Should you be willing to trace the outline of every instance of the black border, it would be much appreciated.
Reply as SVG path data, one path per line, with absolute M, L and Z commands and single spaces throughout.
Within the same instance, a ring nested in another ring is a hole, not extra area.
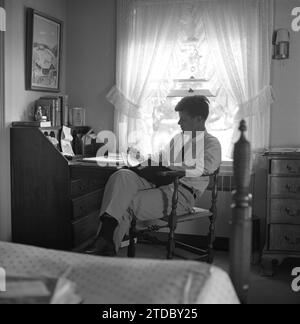
M 26 76 L 26 90 L 45 92 L 60 92 L 61 75 L 62 71 L 61 69 L 62 63 L 62 53 L 63 23 L 62 21 L 40 12 L 31 8 L 27 8 L 26 31 L 26 72 L 25 70 Z M 32 60 L 33 38 L 34 16 L 37 15 L 54 22 L 60 25 L 59 42 L 59 54 L 58 77 L 58 87 L 54 89 L 53 88 L 41 87 L 32 86 Z

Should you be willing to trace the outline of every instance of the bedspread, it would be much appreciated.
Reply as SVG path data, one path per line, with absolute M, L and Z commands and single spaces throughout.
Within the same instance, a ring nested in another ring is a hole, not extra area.
M 0 242 L 0 267 L 4 268 L 8 276 L 35 276 L 60 277 L 70 266 L 72 270 L 68 278 L 76 283 L 78 291 L 85 303 L 90 304 L 189 304 L 224 303 L 237 304 L 238 300 L 231 282 L 227 274 L 220 269 L 206 264 L 192 261 L 170 261 L 146 259 L 106 258 L 51 250 L 15 244 Z

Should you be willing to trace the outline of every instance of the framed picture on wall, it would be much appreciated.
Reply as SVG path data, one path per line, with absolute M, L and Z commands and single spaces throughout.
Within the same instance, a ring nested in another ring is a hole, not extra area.
M 27 17 L 26 62 L 26 90 L 42 91 L 47 92 L 59 92 L 60 90 L 62 39 L 62 33 L 63 23 L 59 20 L 30 8 L 27 8 Z

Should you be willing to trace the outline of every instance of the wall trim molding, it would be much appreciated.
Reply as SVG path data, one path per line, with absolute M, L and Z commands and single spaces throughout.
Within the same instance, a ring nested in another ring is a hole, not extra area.
M 4 35 L 5 31 L 0 31 L 0 129 L 3 129 L 5 126 L 5 64 L 4 59 L 5 61 L 4 55 L 5 57 L 4 46 Z M 0 7 L 5 8 L 5 2 L 4 0 L 0 0 Z

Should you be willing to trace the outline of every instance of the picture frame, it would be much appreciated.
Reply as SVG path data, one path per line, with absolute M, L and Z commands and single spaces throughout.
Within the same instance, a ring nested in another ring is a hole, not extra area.
M 49 92 L 60 92 L 61 67 L 62 53 L 62 38 L 63 22 L 31 8 L 27 8 L 26 48 L 26 90 Z

